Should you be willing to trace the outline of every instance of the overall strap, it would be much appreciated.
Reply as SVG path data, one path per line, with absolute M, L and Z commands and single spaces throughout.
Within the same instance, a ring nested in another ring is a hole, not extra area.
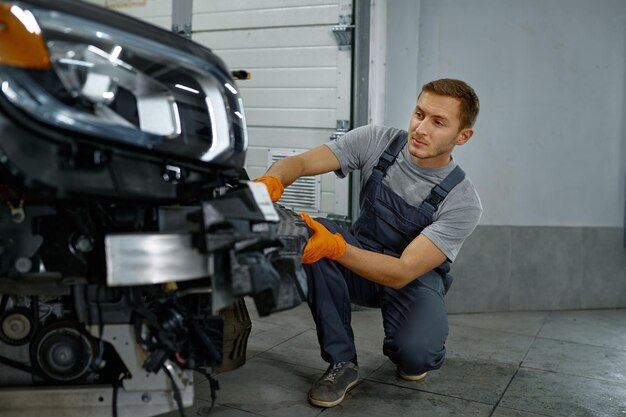
M 465 173 L 458 164 L 440 184 L 434 186 L 431 190 L 430 195 L 426 198 L 422 204 L 427 206 L 432 213 L 437 211 L 440 203 L 445 199 L 449 192 L 465 178 Z
M 380 174 L 378 174 L 381 178 L 385 176 L 388 169 L 395 161 L 400 152 L 406 143 L 407 142 L 408 134 L 407 132 L 401 131 L 391 142 L 389 146 L 385 150 L 379 159 L 377 166 L 373 170 L 373 174 L 380 171 Z

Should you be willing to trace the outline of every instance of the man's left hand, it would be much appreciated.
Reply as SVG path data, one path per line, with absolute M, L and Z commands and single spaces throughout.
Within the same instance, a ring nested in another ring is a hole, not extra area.
M 327 258 L 335 260 L 344 255 L 348 244 L 340 233 L 333 234 L 320 223 L 313 219 L 307 214 L 303 212 L 299 213 L 305 222 L 314 232 L 304 249 L 302 260 L 302 264 L 310 264 L 316 262 L 322 258 Z

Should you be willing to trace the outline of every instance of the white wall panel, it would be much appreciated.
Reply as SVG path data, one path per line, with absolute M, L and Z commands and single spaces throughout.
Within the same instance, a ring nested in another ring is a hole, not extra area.
M 244 68 L 250 70 L 253 77 L 249 80 L 243 80 L 238 82 L 238 86 L 243 88 L 254 87 L 274 87 L 283 88 L 287 87 L 298 88 L 322 87 L 329 88 L 335 88 L 337 80 L 337 71 L 335 67 L 330 67 L 326 68 L 280 68 L 266 69 Z M 231 70 L 239 68 L 231 66 Z
M 246 10 L 210 13 L 194 12 L 192 23 L 194 31 L 213 30 L 226 30 L 234 28 L 252 28 L 275 27 L 286 26 L 287 22 L 289 26 L 322 24 L 335 25 L 338 20 L 338 9 L 336 5 L 323 5 L 319 6 L 313 6 L 295 7 L 276 9 L 262 9 L 251 12 Z
M 336 124 L 335 113 L 335 109 L 293 109 L 287 108 L 281 109 L 259 108 L 252 108 L 248 107 L 245 109 L 247 122 L 251 125 L 258 126 L 271 126 L 294 127 L 306 126 L 312 128 L 333 128 Z M 325 137 L 325 142 L 329 139 Z
M 321 207 L 321 211 L 324 212 L 331 212 L 335 211 L 334 202 L 334 198 L 336 197 L 334 192 L 326 192 L 322 191 L 321 200 L 322 204 Z
M 263 168 L 267 166 L 267 157 L 269 148 L 263 147 L 250 147 L 246 155 L 246 164 L 253 166 L 261 167 Z
M 308 67 L 328 67 L 335 66 L 337 61 L 337 50 L 336 46 L 329 46 L 327 47 L 305 47 L 242 49 L 232 50 L 214 49 L 214 52 L 233 67 L 248 68 L 266 68 L 289 67 L 295 68 Z
M 123 7 L 116 7 L 112 9 L 138 18 L 145 19 L 158 17 L 163 18 L 169 18 L 171 21 L 172 9 L 172 0 L 146 0 L 145 5 L 134 5 Z
M 125 6 L 110 7 L 109 9 L 135 17 L 167 30 L 171 30 L 172 22 L 172 0 L 146 0 L 144 5 L 132 5 L 132 4 Z M 106 6 L 106 0 L 83 0 L 87 2 L 102 6 Z
M 320 46 L 334 46 L 336 49 L 336 42 L 332 33 L 327 26 L 303 26 L 301 27 L 290 27 L 255 29 L 247 29 L 243 30 L 235 29 L 219 31 L 213 31 L 195 32 L 192 37 L 195 41 L 212 49 L 216 50 L 235 49 L 295 47 Z
M 287 128 L 283 127 L 274 127 L 252 126 L 248 128 L 248 133 L 250 137 L 255 139 L 256 146 L 275 147 L 284 147 L 285 144 L 291 144 L 291 147 L 298 148 L 309 149 L 319 145 L 320 137 L 325 138 L 329 137 L 334 129 Z
M 243 11 L 253 12 L 260 9 L 279 8 L 320 5 L 336 5 L 337 0 L 240 0 L 236 1 L 230 0 L 196 0 L 194 7 L 194 13 L 206 12 Z
M 334 109 L 336 101 L 336 89 L 331 88 L 242 88 L 240 90 L 247 108 L 259 107 L 278 108 L 313 108 Z M 245 83 L 243 80 L 240 85 Z

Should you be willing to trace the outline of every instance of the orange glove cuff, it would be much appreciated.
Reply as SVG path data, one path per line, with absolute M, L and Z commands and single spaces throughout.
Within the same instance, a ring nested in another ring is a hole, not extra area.
M 280 180 L 276 177 L 272 176 L 264 176 L 251 180 L 255 182 L 260 182 L 265 184 L 271 199 L 273 203 L 274 202 L 278 201 L 284 192 L 284 187 Z
M 327 258 L 335 260 L 343 256 L 347 248 L 347 244 L 343 236 L 339 233 L 333 234 L 320 223 L 314 220 L 307 214 L 303 212 L 301 216 L 305 222 L 314 232 L 307 243 L 304 250 L 302 260 L 302 264 L 308 264 L 316 262 L 322 258 Z

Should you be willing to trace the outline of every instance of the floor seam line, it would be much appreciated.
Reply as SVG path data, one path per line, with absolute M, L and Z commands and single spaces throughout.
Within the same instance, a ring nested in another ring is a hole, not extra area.
M 402 385 L 394 384 L 394 383 L 368 379 L 364 379 L 362 382 L 368 381 L 366 382 L 374 383 L 401 388 L 432 394 L 448 398 L 451 398 L 475 403 L 480 404 L 492 406 L 493 404 L 487 402 L 475 400 L 469 400 L 469 399 L 457 396 L 445 394 L 437 392 L 426 390 L 422 388 L 413 388 Z
M 257 353 L 252 357 L 249 359 L 251 359 L 269 351 L 293 339 L 293 338 L 297 337 L 310 330 L 311 329 L 306 329 L 299 333 L 298 333 L 291 337 L 265 350 L 261 351 Z
M 547 321 L 550 314 L 548 314 L 545 318 L 540 328 L 537 332 L 523 357 L 518 364 L 517 368 L 504 389 L 493 407 L 492 411 L 488 417 L 492 417 L 500 404 L 504 396 L 521 368 L 524 361 L 528 355 L 538 337 L 537 336 Z
M 490 417 L 492 417 L 495 412 L 500 404 L 503 398 L 514 379 L 518 373 L 521 367 L 521 363 L 512 376 L 496 402 L 493 406 L 493 408 L 489 416 Z

